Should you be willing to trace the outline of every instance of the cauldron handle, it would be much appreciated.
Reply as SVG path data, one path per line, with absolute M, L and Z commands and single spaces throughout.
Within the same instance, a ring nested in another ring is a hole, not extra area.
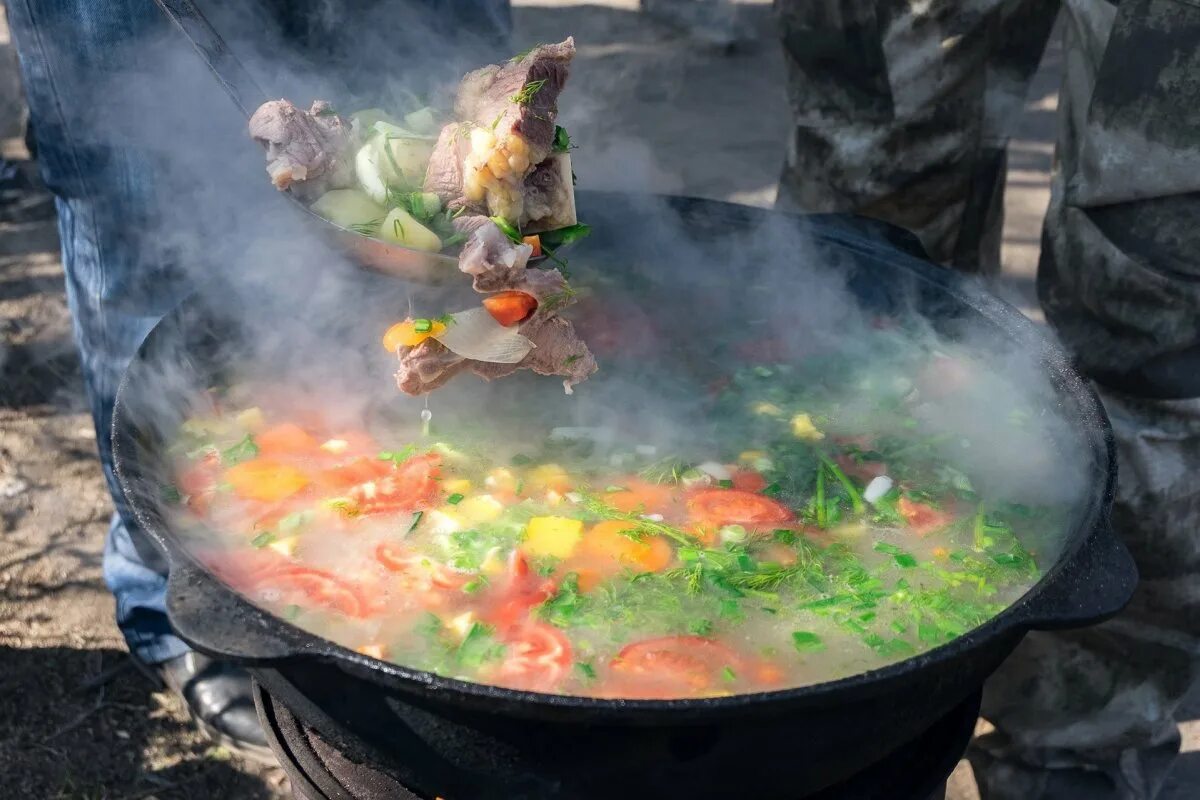
M 177 635 L 195 649 L 212 657 L 246 663 L 274 662 L 309 655 L 320 655 L 316 649 L 318 640 L 252 604 L 185 556 L 174 559 L 169 574 L 166 596 L 166 606 L 169 620 Z
M 1046 630 L 1081 627 L 1102 622 L 1115 616 L 1128 604 L 1138 580 L 1138 571 L 1129 550 L 1113 530 L 1109 521 L 1096 526 L 1078 550 L 1062 568 L 1053 583 L 1027 601 L 1018 618 L 1021 625 L 1029 629 Z

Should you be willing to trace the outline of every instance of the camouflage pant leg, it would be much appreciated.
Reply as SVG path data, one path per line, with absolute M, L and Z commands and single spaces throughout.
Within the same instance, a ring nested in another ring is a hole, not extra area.
M 1200 495 L 1193 476 L 1200 471 L 1200 393 L 1191 357 L 1200 345 L 1200 134 L 1200 5 L 1189 0 L 1123 0 L 1118 8 L 1101 0 L 1068 0 L 1067 58 L 1062 97 L 1059 154 L 1039 273 L 1039 289 L 1048 317 L 1085 372 L 1097 379 L 1118 440 L 1120 471 L 1113 523 L 1137 559 L 1142 579 L 1130 609 L 1108 624 L 1069 634 L 1032 634 L 989 683 L 983 713 L 997 725 L 997 733 L 980 741 L 972 758 L 985 798 L 1153 798 L 1178 752 L 1174 710 L 1200 675 Z
M 1059 7 L 1055 0 L 775 0 L 785 53 L 793 126 L 779 188 L 779 207 L 805 211 L 853 211 L 896 223 L 916 232 L 935 259 L 972 271 L 995 272 L 999 266 L 1005 148 Z

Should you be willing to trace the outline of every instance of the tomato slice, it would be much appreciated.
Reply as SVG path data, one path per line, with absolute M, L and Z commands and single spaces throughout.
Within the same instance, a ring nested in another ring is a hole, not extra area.
M 733 474 L 732 480 L 733 488 L 742 491 L 756 493 L 760 492 L 768 486 L 767 480 L 758 472 L 751 470 L 739 470 Z
M 528 691 L 549 692 L 558 688 L 568 676 L 572 661 L 572 653 L 569 641 L 565 635 L 556 628 L 547 624 L 530 622 L 510 629 L 500 637 L 506 648 L 504 658 L 496 669 L 489 674 L 489 679 L 500 685 Z
M 375 551 L 376 559 L 389 571 L 402 574 L 420 584 L 417 588 L 426 589 L 435 588 L 444 590 L 459 589 L 467 582 L 467 577 L 454 572 L 445 566 L 424 556 L 413 552 L 398 544 L 385 542 L 380 544 Z
M 220 470 L 220 457 L 215 453 L 208 453 L 200 460 L 180 472 L 178 479 L 179 492 L 187 497 L 186 504 L 192 511 L 202 515 L 207 513 L 210 500 L 215 490 Z
M 361 514 L 374 514 L 408 512 L 429 508 L 436 501 L 438 490 L 437 481 L 440 469 L 440 457 L 436 454 L 426 454 L 409 458 L 401 464 L 393 467 L 382 477 L 351 487 L 347 493 Z
M 494 608 L 486 617 L 499 628 L 504 629 L 526 622 L 531 609 L 552 597 L 557 589 L 557 583 L 552 579 L 542 577 L 530 571 L 526 558 L 520 551 L 514 550 L 509 558 L 507 584 L 497 599 Z
M 350 617 L 364 617 L 368 615 L 369 606 L 353 584 L 325 571 L 309 567 L 291 566 L 280 569 L 260 580 L 257 588 L 270 587 L 278 588 L 284 591 L 297 591 L 316 604 L 329 607 Z
M 739 524 L 753 526 L 765 526 L 790 522 L 793 516 L 790 510 L 782 504 L 763 495 L 737 489 L 707 489 L 695 492 L 688 498 L 687 505 L 693 519 L 702 524 L 714 525 Z
M 321 475 L 322 483 L 334 489 L 342 489 L 370 482 L 388 476 L 392 471 L 394 465 L 390 462 L 374 458 L 358 457 L 339 465 L 322 470 Z
M 731 648 L 713 639 L 696 636 L 668 636 L 635 642 L 622 649 L 610 664 L 612 675 L 609 688 L 618 696 L 651 699 L 664 699 L 700 695 L 718 688 L 723 680 L 722 671 L 728 667 L 739 673 L 744 662 L 742 658 Z
M 938 509 L 930 505 L 911 500 L 902 495 L 897 502 L 897 509 L 916 534 L 923 536 L 947 526 L 954 520 L 954 515 L 950 512 Z

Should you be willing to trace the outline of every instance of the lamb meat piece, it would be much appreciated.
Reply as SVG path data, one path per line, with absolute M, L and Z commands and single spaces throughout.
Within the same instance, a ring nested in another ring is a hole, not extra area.
M 541 163 L 525 178 L 522 189 L 523 197 L 523 209 L 519 227 L 523 233 L 534 233 L 553 230 L 577 224 L 573 177 L 569 153 L 555 153 Z
M 397 351 L 400 365 L 395 377 L 397 384 L 401 391 L 409 395 L 418 395 L 425 394 L 443 385 L 470 366 L 471 362 L 449 350 L 435 339 L 430 338 L 413 347 L 402 347 Z
M 533 251 L 530 245 L 515 243 L 490 220 L 485 217 L 459 217 L 454 221 L 455 229 L 461 231 L 473 229 L 459 256 L 459 269 L 475 278 L 475 291 L 490 292 L 503 290 L 495 287 L 518 281 Z
M 461 133 L 461 124 L 451 123 L 442 128 L 429 163 L 422 187 L 424 191 L 436 194 L 445 207 L 452 208 L 457 204 L 461 204 L 463 197 L 463 164 L 468 144 L 466 137 Z
M 511 133 L 517 133 L 529 147 L 528 158 L 530 164 L 539 164 L 550 154 L 554 138 L 557 113 L 557 100 L 567 80 L 570 63 L 575 54 L 575 45 L 572 36 L 560 43 L 538 46 L 526 53 L 503 64 L 484 67 L 465 76 L 460 86 L 454 110 L 459 120 L 470 121 L 493 131 L 498 139 L 504 139 Z
M 346 157 L 351 140 L 350 126 L 335 113 L 326 101 L 315 101 L 307 112 L 284 99 L 266 102 L 258 108 L 249 121 L 249 134 L 267 148 L 267 170 L 275 186 L 284 191 L 297 183 L 309 197 L 327 190 L 351 185 L 352 174 Z

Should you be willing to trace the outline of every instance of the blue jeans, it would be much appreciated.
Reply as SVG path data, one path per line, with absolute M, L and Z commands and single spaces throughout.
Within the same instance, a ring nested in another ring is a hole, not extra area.
M 191 83 L 171 83 L 180 73 L 153 63 L 157 53 L 172 52 L 172 64 L 185 64 L 199 74 L 204 68 L 150 0 L 8 0 L 8 21 L 18 52 L 43 179 L 56 198 L 67 293 L 102 465 L 116 509 L 102 559 L 105 582 L 116 597 L 116 619 L 134 656 L 146 663 L 157 663 L 183 653 L 187 646 L 171 633 L 164 606 L 165 564 L 141 532 L 133 526 L 112 470 L 109 433 L 115 392 L 126 365 L 151 328 L 194 287 L 197 268 L 177 269 L 179 224 L 195 218 L 196 232 L 204 230 L 205 203 L 172 218 L 171 236 L 161 236 L 162 208 L 180 203 L 176 182 L 162 180 L 171 170 L 172 150 L 146 133 L 139 143 L 138 121 L 153 122 L 167 93 L 186 92 Z M 353 54 L 353 44 L 338 49 L 339 33 L 347 43 L 363 33 L 350 23 L 364 17 L 361 7 L 343 15 L 328 4 L 263 0 L 257 12 L 272 22 L 275 39 L 297 45 L 299 59 L 311 68 L 315 58 L 332 65 Z M 393 14 L 398 4 L 416 5 L 459 37 L 472 34 L 498 47 L 512 29 L 508 0 L 395 0 L 378 11 Z M 212 99 L 214 82 L 191 73 L 209 92 L 196 100 L 199 128 L 211 121 L 249 141 L 231 103 Z M 243 36 L 263 36 L 260 19 L 252 24 L 245 8 L 212 21 L 231 41 Z M 197 181 L 245 180 L 246 175 L 221 175 L 223 159 L 218 157 Z M 121 91 L 139 80 L 160 80 L 159 92 Z M 231 156 L 226 171 L 246 166 Z M 267 184 L 260 162 L 257 178 Z M 103 108 L 120 109 L 105 116 Z

